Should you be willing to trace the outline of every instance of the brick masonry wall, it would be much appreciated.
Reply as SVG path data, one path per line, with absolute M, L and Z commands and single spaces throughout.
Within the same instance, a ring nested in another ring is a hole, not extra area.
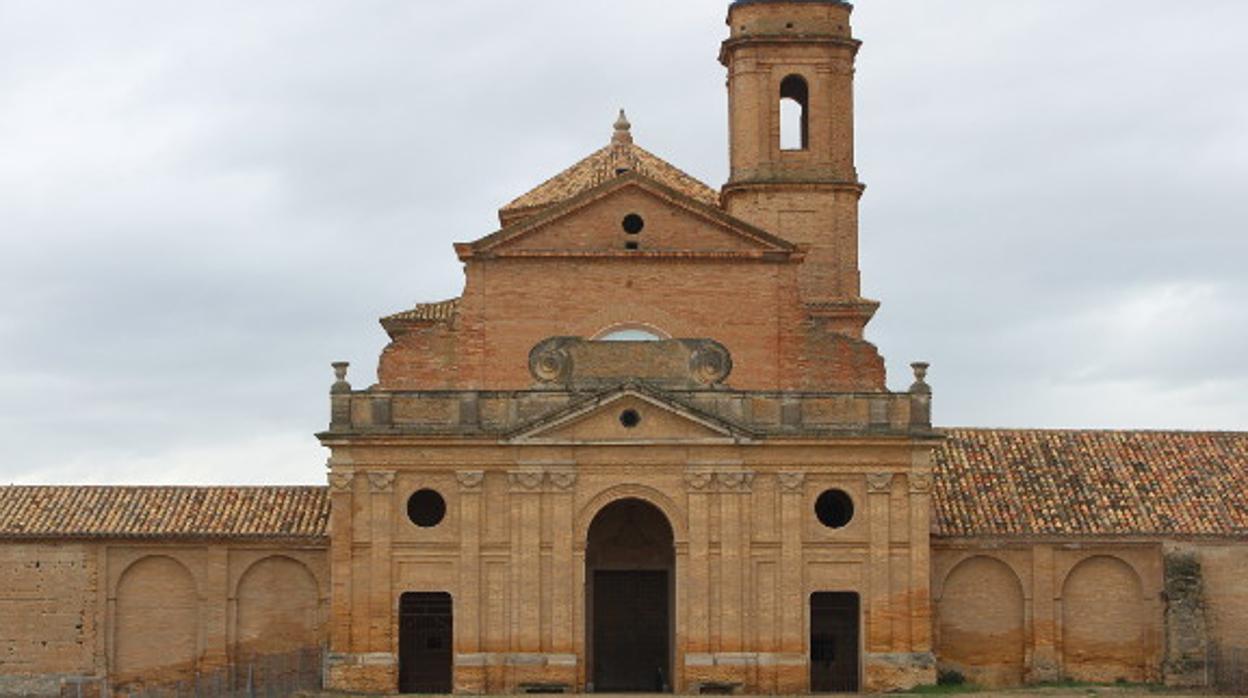
M 933 593 L 936 618 L 935 647 L 941 670 L 961 672 L 971 682 L 994 686 L 1061 679 L 1088 681 L 1161 681 L 1164 652 L 1164 621 L 1162 545 L 1160 541 L 1124 543 L 1060 543 L 963 539 L 933 541 Z
M 1209 655 L 1208 677 L 1225 688 L 1241 692 L 1248 690 L 1248 627 L 1248 573 L 1248 543 L 1229 543 L 1222 544 L 1208 543 L 1183 547 L 1188 551 L 1193 552 L 1200 564 L 1203 587 L 1205 622 L 1209 635 L 1206 644 Z
M 0 542 L 0 695 L 60 695 L 64 687 L 82 683 L 88 694 L 103 684 L 156 684 L 183 679 L 245 658 L 323 646 L 328 608 L 328 568 L 324 546 L 297 544 L 281 541 L 240 544 L 189 544 L 171 540 L 163 543 Z
M 507 446 L 336 446 L 331 480 L 334 506 L 333 574 L 335 587 L 330 676 L 338 690 L 378 690 L 396 682 L 397 602 L 403 592 L 449 592 L 454 599 L 455 687 L 465 692 L 510 692 L 525 682 L 555 682 L 583 688 L 593 678 L 586 640 L 585 576 L 587 531 L 597 512 L 616 500 L 638 497 L 658 507 L 674 529 L 676 561 L 672 683 L 680 691 L 692 691 L 703 681 L 739 682 L 748 692 L 803 693 L 809 682 L 807 608 L 813 591 L 845 591 L 862 595 L 863 685 L 877 691 L 932 682 L 927 544 L 929 498 L 924 449 L 907 443 L 754 449 L 663 444 L 682 427 L 654 414 L 654 405 L 630 403 L 656 431 L 646 448 L 595 446 L 598 424 L 591 419 L 561 435 L 579 443 L 572 467 L 566 447 L 535 447 L 519 452 Z M 814 499 L 833 486 L 849 492 L 858 511 L 849 525 L 834 531 L 817 522 Z M 406 519 L 406 498 L 424 487 L 440 492 L 446 500 L 447 519 L 432 528 L 419 528 Z M 703 436 L 691 427 L 687 439 Z
M 97 558 L 90 546 L 68 543 L 44 545 L 0 545 L 0 695 L 59 695 L 61 676 L 94 675 L 99 644 L 101 599 L 97 593 L 98 579 Z

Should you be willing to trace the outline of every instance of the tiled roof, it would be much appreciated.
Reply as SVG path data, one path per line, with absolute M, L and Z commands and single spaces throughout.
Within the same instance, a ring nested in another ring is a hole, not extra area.
M 707 205 L 718 206 L 718 193 L 712 188 L 644 149 L 630 142 L 616 142 L 597 151 L 503 207 L 503 213 L 539 208 L 565 201 L 612 178 L 629 171 L 636 172 Z
M 387 316 L 380 319 L 381 324 L 391 338 L 396 338 L 404 333 L 414 324 L 446 322 L 452 319 L 458 310 L 460 303 L 459 297 L 433 303 L 418 304 L 414 308 Z
M 405 321 L 430 321 L 435 322 L 449 320 L 457 310 L 460 302 L 459 297 L 433 303 L 417 304 L 414 308 L 382 318 L 383 322 L 388 320 Z
M 0 539 L 29 538 L 127 538 L 170 537 L 241 539 L 278 538 L 324 539 L 327 535 L 329 499 L 326 487 L 114 487 L 0 486 Z
M 938 449 L 935 468 L 933 534 L 940 536 L 1122 536 L 1127 535 L 1248 536 L 1248 432 L 1057 431 L 1053 430 L 948 429 L 946 442 Z
M 1248 432 L 1061 431 L 997 429 L 948 429 L 936 456 L 933 498 L 933 534 L 940 537 L 979 537 L 1248 536 Z M 0 486 L 0 539 L 101 538 L 209 538 L 232 539 L 293 538 L 323 541 L 327 534 L 329 498 L 325 487 L 46 487 Z

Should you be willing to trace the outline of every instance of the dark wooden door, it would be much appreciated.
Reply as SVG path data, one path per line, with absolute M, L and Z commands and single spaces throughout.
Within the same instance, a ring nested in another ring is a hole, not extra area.
M 594 572 L 593 673 L 595 692 L 663 692 L 670 684 L 668 590 L 667 571 L 627 571 L 599 570 Z
M 810 664 L 812 692 L 857 692 L 859 688 L 860 645 L 859 640 L 859 596 L 855 593 L 825 592 L 813 594 L 811 598 L 811 611 Z
M 453 635 L 452 597 L 446 593 L 406 593 L 401 596 L 399 614 L 399 693 L 450 693 L 452 689 Z

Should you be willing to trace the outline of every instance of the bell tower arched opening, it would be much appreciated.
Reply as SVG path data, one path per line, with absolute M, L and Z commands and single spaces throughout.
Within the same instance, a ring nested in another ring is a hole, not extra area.
M 809 88 L 805 79 L 799 75 L 791 74 L 783 79 L 780 86 L 780 149 L 788 151 L 800 151 L 809 149 Z
M 663 511 L 641 499 L 629 498 L 615 501 L 600 510 L 589 527 L 586 551 L 586 624 L 587 652 L 594 692 L 670 692 L 673 682 L 675 552 L 673 530 Z

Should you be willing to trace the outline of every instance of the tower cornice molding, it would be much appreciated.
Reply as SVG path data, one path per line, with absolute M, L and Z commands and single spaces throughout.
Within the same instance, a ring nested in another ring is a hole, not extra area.
M 852 56 L 856 56 L 862 44 L 860 40 L 832 34 L 759 34 L 735 36 L 726 40 L 721 44 L 719 60 L 724 66 L 729 66 L 731 53 L 743 47 L 753 45 L 762 46 L 783 46 L 821 44 L 849 50 Z
M 720 197 L 747 190 L 778 190 L 791 191 L 796 190 L 823 191 L 838 191 L 853 192 L 860 195 L 865 192 L 867 184 L 856 181 L 807 179 L 787 180 L 738 180 L 730 181 L 723 186 Z

